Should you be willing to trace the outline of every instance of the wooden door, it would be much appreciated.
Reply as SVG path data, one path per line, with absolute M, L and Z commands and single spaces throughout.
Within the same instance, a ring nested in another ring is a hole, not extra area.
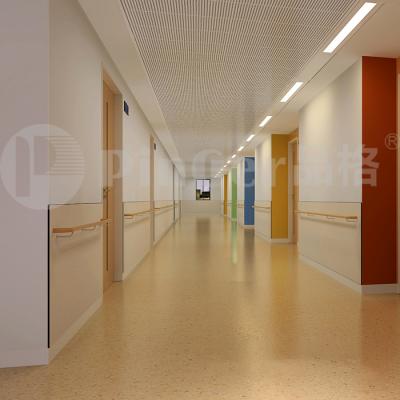
M 114 258 L 114 212 L 114 187 L 113 183 L 114 169 L 114 161 L 112 153 L 114 146 L 115 107 L 115 98 L 114 93 L 104 81 L 103 86 L 103 218 L 111 220 L 110 224 L 104 225 L 103 238 L 103 291 L 105 291 L 113 284 L 115 267 Z
M 292 181 L 293 189 L 292 187 L 293 199 L 293 242 L 297 244 L 298 240 L 298 215 L 296 212 L 299 208 L 299 182 L 298 169 L 299 171 L 298 164 L 298 142 L 294 142 L 292 146 L 292 161 L 293 159 L 292 166 Z

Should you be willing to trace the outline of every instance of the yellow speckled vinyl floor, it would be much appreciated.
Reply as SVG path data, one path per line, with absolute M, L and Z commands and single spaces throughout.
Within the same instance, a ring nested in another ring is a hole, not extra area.
M 172 400 L 250 399 L 255 400 L 302 399 L 306 400 L 345 399 L 400 400 L 400 297 L 394 295 L 362 296 L 299 261 L 295 247 L 290 245 L 272 245 L 219 217 L 185 217 L 161 241 L 132 275 L 123 284 L 116 284 L 106 293 L 102 307 L 49 367 L 0 370 L 0 400 L 7 400 L 90 400 L 94 399 L 143 400 L 167 399 Z

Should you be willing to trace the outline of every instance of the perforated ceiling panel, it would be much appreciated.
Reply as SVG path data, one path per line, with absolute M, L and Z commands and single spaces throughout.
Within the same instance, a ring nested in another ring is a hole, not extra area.
M 229 155 L 232 150 L 254 126 L 261 121 L 272 102 L 285 91 L 311 58 L 326 42 L 335 27 L 357 2 L 356 0 L 120 0 L 169 129 L 174 137 L 181 159 L 191 161 L 200 150 L 215 149 Z

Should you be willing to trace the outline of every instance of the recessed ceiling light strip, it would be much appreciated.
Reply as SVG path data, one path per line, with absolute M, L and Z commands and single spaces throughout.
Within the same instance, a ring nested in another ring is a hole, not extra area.
M 376 5 L 376 3 L 370 2 L 366 2 L 360 9 L 346 25 L 328 46 L 324 51 L 324 53 L 333 53 L 336 49 L 350 34 L 366 17 L 372 10 Z
M 286 103 L 300 88 L 303 84 L 303 82 L 296 82 L 293 86 L 288 92 L 282 99 L 281 101 L 282 103 Z
M 259 126 L 261 128 L 265 127 L 270 121 L 272 118 L 272 116 L 268 115 L 270 116 L 268 116 L 263 120 Z

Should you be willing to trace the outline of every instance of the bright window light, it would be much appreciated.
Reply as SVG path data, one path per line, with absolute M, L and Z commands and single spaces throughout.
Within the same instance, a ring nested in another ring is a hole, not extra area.
M 251 142 L 255 136 L 254 134 L 251 134 L 247 139 L 246 141 L 249 142 Z
M 303 82 L 296 82 L 295 84 L 289 91 L 282 99 L 281 101 L 282 103 L 286 103 L 300 88 L 303 84 Z
M 241 152 L 244 148 L 244 146 L 241 146 L 238 150 L 238 152 Z
M 259 126 L 261 128 L 265 127 L 272 118 L 272 116 L 267 116 L 261 123 Z
M 376 5 L 376 3 L 370 2 L 366 2 L 354 16 L 347 24 L 339 33 L 324 51 L 324 53 L 330 53 L 334 52 L 336 48 L 340 45 L 361 22 L 371 11 Z
M 232 159 L 236 158 L 237 155 L 235 153 L 232 157 Z

